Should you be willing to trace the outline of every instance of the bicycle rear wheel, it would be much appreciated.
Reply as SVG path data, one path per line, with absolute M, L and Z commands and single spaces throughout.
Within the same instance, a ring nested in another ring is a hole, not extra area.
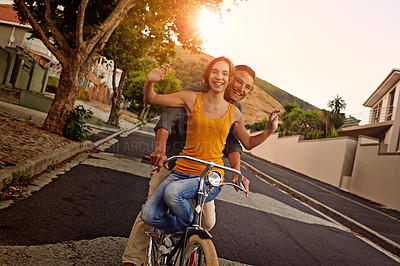
M 205 266 L 203 265 L 213 266 L 218 265 L 218 259 L 216 251 L 213 243 L 211 239 L 202 239 L 197 235 L 193 235 L 187 240 L 186 247 L 183 257 L 184 257 L 183 264 L 185 266 Z M 177 264 L 175 265 L 180 265 L 180 258 L 182 253 L 180 253 L 178 257 Z

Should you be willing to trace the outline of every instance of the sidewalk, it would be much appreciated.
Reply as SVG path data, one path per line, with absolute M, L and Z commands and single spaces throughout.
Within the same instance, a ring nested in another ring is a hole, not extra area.
M 293 197 L 309 205 L 349 228 L 353 233 L 364 237 L 394 254 L 400 258 L 400 212 L 386 208 L 386 207 L 359 197 L 291 170 L 256 157 L 250 154 L 242 153 L 242 166 L 249 171 L 257 175 L 276 187 L 284 191 Z
M 121 128 L 109 127 L 93 124 L 89 124 L 92 128 L 93 135 L 86 142 L 80 142 L 72 141 L 61 136 L 39 129 L 48 114 L 20 106 L 0 101 L 0 189 L 16 180 L 26 179 L 45 170 L 52 165 L 63 161 L 78 153 L 89 150 L 122 133 L 136 126 L 131 122 L 122 119 Z M 108 117 L 105 111 L 95 108 L 88 103 L 77 101 L 76 105 L 82 105 L 87 109 L 93 110 L 94 116 L 106 121 Z

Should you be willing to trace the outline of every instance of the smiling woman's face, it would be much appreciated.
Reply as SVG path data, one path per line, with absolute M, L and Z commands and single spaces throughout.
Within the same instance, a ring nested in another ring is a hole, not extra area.
M 212 67 L 210 72 L 209 79 L 209 85 L 211 89 L 211 90 L 218 91 L 224 91 L 228 85 L 229 83 L 229 77 L 230 73 L 229 69 L 229 65 L 227 62 L 223 61 L 217 61 Z

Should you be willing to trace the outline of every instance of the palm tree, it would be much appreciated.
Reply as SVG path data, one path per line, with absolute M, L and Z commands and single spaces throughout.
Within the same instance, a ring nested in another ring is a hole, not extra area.
M 339 129 L 343 124 L 344 122 L 344 118 L 345 118 L 343 113 L 340 112 L 343 110 L 345 110 L 346 106 L 346 104 L 344 100 L 338 94 L 333 100 L 329 100 L 328 102 L 328 106 L 331 110 L 330 111 L 331 113 L 329 121 L 330 119 L 330 121 L 333 125 L 335 129 Z
M 328 107 L 331 108 L 331 112 L 335 113 L 336 114 L 340 114 L 341 110 L 345 110 L 346 106 L 346 105 L 345 101 L 341 97 L 337 95 L 333 100 L 329 100 L 328 103 Z

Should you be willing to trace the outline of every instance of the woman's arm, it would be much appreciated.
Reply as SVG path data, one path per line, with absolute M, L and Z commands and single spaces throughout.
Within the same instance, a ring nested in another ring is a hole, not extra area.
M 162 80 L 165 76 L 170 66 L 166 65 L 167 66 L 161 66 L 152 70 L 152 71 L 147 74 L 145 84 L 143 90 L 143 94 L 144 96 L 143 101 L 148 104 L 155 105 L 161 105 L 171 107 L 185 107 L 186 111 L 190 113 L 194 106 L 197 96 L 195 92 L 186 91 L 182 91 L 170 94 L 159 94 L 155 93 L 153 88 L 153 84 Z
M 282 110 L 276 110 L 271 113 L 269 119 L 269 128 L 259 134 L 254 136 L 250 136 L 246 129 L 245 130 L 243 118 L 239 110 L 235 108 L 233 115 L 233 119 L 234 123 L 233 124 L 236 135 L 244 147 L 248 150 L 250 150 L 264 142 L 278 127 L 278 115 Z

